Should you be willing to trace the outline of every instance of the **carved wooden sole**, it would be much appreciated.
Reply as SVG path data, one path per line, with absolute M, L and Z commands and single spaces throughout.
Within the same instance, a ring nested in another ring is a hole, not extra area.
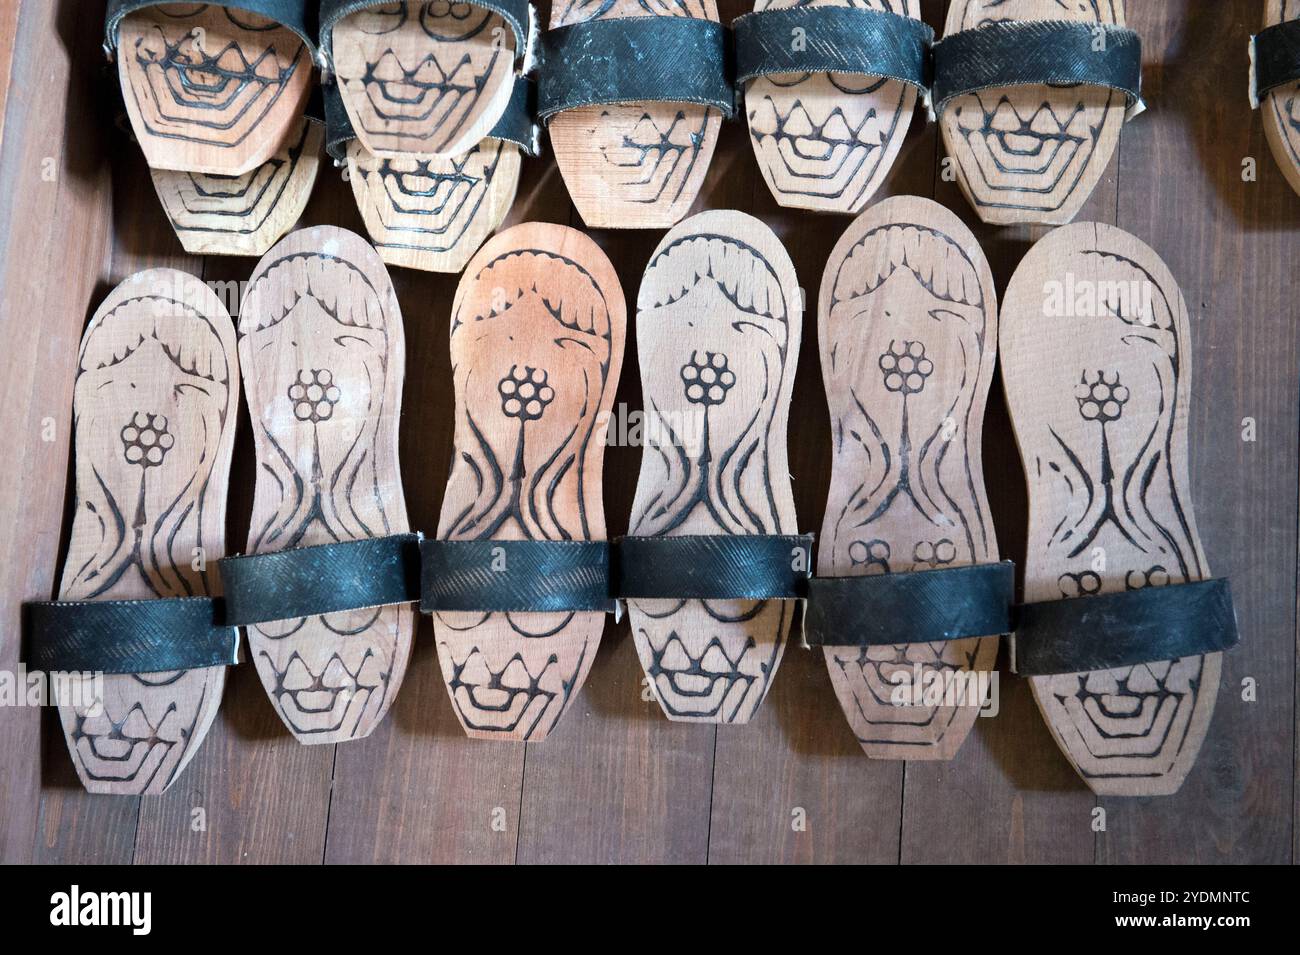
M 1125 116 L 1126 102 L 1123 92 L 1084 86 L 1023 86 L 988 90 L 953 98 L 939 118 L 945 148 L 953 162 L 959 186 L 983 221 L 991 224 L 1030 223 L 1063 224 L 1074 218 L 1102 176 L 1116 147 Z M 1065 5 L 1052 0 L 1019 0 L 1010 6 L 998 0 L 952 0 L 946 21 L 945 36 L 1002 20 L 1068 19 L 1124 26 L 1123 0 L 1098 0 L 1090 4 Z
M 476 5 L 409 0 L 358 11 L 339 21 L 333 31 L 333 61 L 341 96 L 357 137 L 371 154 L 381 158 L 402 159 L 414 156 L 457 156 L 474 148 L 493 128 L 507 107 L 513 86 L 515 47 L 514 35 L 500 16 Z
M 452 310 L 450 342 L 456 401 L 455 455 L 439 523 L 438 538 L 466 540 L 603 540 L 606 536 L 602 491 L 605 427 L 617 387 L 625 341 L 626 305 L 613 265 L 593 241 L 576 230 L 550 223 L 524 223 L 494 236 L 472 258 L 458 286 Z M 490 613 L 440 612 L 433 615 L 440 667 L 457 716 L 470 737 L 537 741 L 545 738 L 570 704 L 591 668 L 605 621 L 602 613 Z
M 668 228 L 686 215 L 697 197 L 715 149 L 721 122 L 720 112 L 704 106 L 671 102 L 588 106 L 562 112 L 552 117 L 548 128 L 553 151 L 570 196 L 587 227 L 596 228 Z M 597 8 L 576 4 L 553 4 L 550 24 L 552 29 L 572 23 L 637 16 L 683 16 L 719 21 L 715 0 L 667 0 L 649 9 L 638 0 L 611 0 Z
M 171 224 L 186 253 L 261 256 L 296 223 L 308 201 L 317 175 L 324 133 L 321 125 L 302 118 L 297 131 L 276 155 L 252 171 L 239 176 L 218 176 L 200 173 L 150 169 L 155 189 Z
M 425 158 L 383 159 L 370 154 L 357 139 L 348 143 L 347 161 L 352 191 L 368 232 L 382 258 L 386 263 L 435 272 L 460 272 L 478 247 L 500 226 L 514 201 L 521 171 L 520 149 L 513 143 L 487 138 L 463 155 L 453 158 Z
M 832 423 L 832 474 L 826 514 L 819 542 L 818 575 L 835 576 L 921 571 L 998 561 L 999 556 L 984 484 L 981 456 L 983 416 L 997 348 L 997 302 L 989 266 L 974 236 L 953 213 L 927 198 L 897 197 L 881 201 L 855 220 L 830 255 L 820 288 L 818 322 L 821 363 Z M 842 709 L 867 756 L 895 759 L 951 759 L 970 731 L 984 699 L 963 674 L 995 669 L 997 637 L 910 645 L 825 648 L 827 667 Z M 895 695 L 901 686 L 945 688 L 945 705 L 925 705 L 924 698 L 899 704 Z
M 745 106 L 751 142 L 762 175 L 777 202 L 785 207 L 857 214 L 876 193 L 901 149 L 918 95 L 915 87 L 895 80 L 835 73 L 799 73 L 762 76 L 747 84 Z M 830 5 L 887 11 L 920 20 L 919 0 L 755 0 L 754 11 Z
M 1266 96 L 1261 104 L 1264 117 L 1265 134 L 1276 162 L 1293 189 L 1300 195 L 1300 80 L 1287 86 L 1277 88 Z M 1264 26 L 1300 19 L 1300 0 L 1267 0 Z
M 257 15 L 215 5 L 174 4 L 138 10 L 122 19 L 117 57 L 121 87 L 131 125 L 150 168 L 242 177 L 272 158 L 296 129 L 295 122 L 301 116 L 312 85 L 312 56 L 304 41 L 291 30 Z
M 1000 351 L 1007 399 L 1028 482 L 1030 514 L 1024 600 L 1034 602 L 1191 582 L 1210 576 L 1191 509 L 1187 456 L 1190 356 L 1185 302 L 1175 280 L 1155 252 L 1130 234 L 1105 224 L 1079 223 L 1053 231 L 1031 248 L 1011 279 L 1002 305 Z M 1154 795 L 1176 792 L 1193 763 L 1205 734 L 1219 686 L 1219 653 L 1105 671 L 1032 678 L 1033 692 L 1058 744 L 1093 792 L 1106 795 Z
M 649 260 L 638 295 L 637 341 L 646 417 L 645 444 L 629 533 L 638 536 L 797 533 L 797 526 L 787 460 L 786 429 L 801 332 L 802 300 L 793 265 L 777 237 L 761 221 L 740 212 L 717 210 L 696 214 L 668 232 Z M 627 605 L 636 651 L 665 715 L 674 720 L 720 723 L 746 723 L 764 700 L 785 648 L 795 603 L 781 600 L 634 600 Z
M 232 320 L 213 292 L 195 277 L 169 268 L 135 273 L 114 289 L 95 313 L 82 340 L 73 398 L 76 495 L 72 532 L 59 593 L 59 600 L 141 599 L 210 595 L 217 584 L 215 561 L 223 556 L 226 496 L 238 398 L 238 366 Z M 173 783 L 197 751 L 217 711 L 225 682 L 224 666 L 165 673 L 104 675 L 101 705 L 59 705 L 60 718 L 78 776 L 89 792 L 125 795 L 159 794 Z
M 383 263 L 366 241 L 346 230 L 326 226 L 294 231 L 261 259 L 251 277 L 239 320 L 239 349 L 258 462 L 248 554 L 403 533 L 409 530 L 398 460 L 398 428 L 404 367 L 404 336 L 398 304 Z M 401 685 L 410 653 L 416 611 L 410 606 L 388 606 L 248 626 L 249 651 L 278 716 L 302 743 L 334 743 L 367 736 L 381 721 Z

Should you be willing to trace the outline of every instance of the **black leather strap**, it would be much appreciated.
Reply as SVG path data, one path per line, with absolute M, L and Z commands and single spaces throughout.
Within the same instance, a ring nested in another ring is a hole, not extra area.
M 220 623 L 218 601 L 205 597 L 128 600 L 31 602 L 23 605 L 27 619 L 27 663 L 30 668 L 48 672 L 150 673 L 238 664 L 239 630 Z
M 613 568 L 614 592 L 621 599 L 798 599 L 806 596 L 811 566 L 812 535 L 733 535 L 689 536 L 623 537 L 615 540 Z
M 804 640 L 809 646 L 872 646 L 935 642 L 1005 634 L 1012 630 L 1011 611 L 1014 601 L 1014 563 L 1007 562 L 946 568 L 907 573 L 894 573 L 845 577 L 814 577 L 809 583 L 808 603 L 804 623 Z
M 1257 107 L 1264 97 L 1275 88 L 1300 80 L 1300 20 L 1291 20 L 1265 28 L 1251 39 L 1252 80 L 1252 105 Z
M 217 562 L 224 590 L 227 623 L 238 626 L 416 601 L 420 595 L 420 534 L 405 534 L 292 549 L 278 552 L 228 557 Z
M 726 29 L 715 21 L 668 15 L 582 21 L 542 33 L 538 86 L 538 118 L 544 123 L 557 113 L 582 106 L 646 102 L 694 103 L 716 108 L 729 118 L 735 110 Z
M 760 10 L 739 17 L 733 23 L 736 52 L 736 83 L 741 85 L 756 77 L 776 73 L 807 73 L 830 72 L 884 77 L 908 83 L 924 91 L 929 87 L 929 51 L 934 35 L 932 27 L 922 21 L 894 13 L 859 8 L 821 6 Z
M 427 539 L 422 542 L 422 612 L 451 611 L 496 612 L 572 612 L 585 611 L 614 612 L 615 606 L 610 594 L 609 544 L 604 541 L 437 540 Z
M 516 75 L 511 98 L 501 118 L 490 132 L 488 137 L 514 143 L 528 156 L 537 156 L 539 151 L 539 131 L 534 117 L 536 90 L 532 80 Z M 322 84 L 323 106 L 326 128 L 326 151 L 340 165 L 346 160 L 346 144 L 356 136 L 336 84 Z
M 338 164 L 344 164 L 347 156 L 347 143 L 356 138 L 356 134 L 346 110 L 337 83 L 326 83 L 321 85 L 326 126 L 325 146 L 327 154 Z
M 531 60 L 531 48 L 536 32 L 536 13 L 528 0 L 459 0 L 469 5 L 484 8 L 502 17 L 514 36 L 515 41 L 516 61 L 526 68 Z M 319 31 L 322 66 L 329 69 L 332 62 L 332 35 L 335 25 L 344 18 L 352 14 L 369 8 L 392 5 L 393 0 L 319 0 Z M 419 7 L 423 0 L 407 0 L 412 6 Z
M 510 100 L 505 111 L 488 135 L 492 138 L 513 143 L 529 156 L 537 156 L 539 152 L 539 132 L 536 120 L 536 86 L 531 80 L 523 76 L 516 76 Z
M 1106 87 L 1123 92 L 1127 97 L 1130 116 L 1136 114 L 1141 103 L 1141 40 L 1134 30 L 1107 24 L 1072 21 L 1002 21 L 945 36 L 933 46 L 934 71 L 932 97 L 936 116 L 953 97 L 990 88 L 1046 84 L 1079 84 Z M 1104 49 L 1094 49 L 1100 38 L 1104 38 Z
M 275 21 L 292 30 L 303 40 L 314 59 L 316 55 L 315 0 L 219 0 L 212 0 L 216 5 L 233 9 L 252 12 Z M 167 4 L 174 4 L 176 0 L 109 0 L 106 8 L 104 50 L 111 58 L 117 47 L 120 22 L 127 15 L 140 9 Z
M 1191 583 L 1153 587 L 1019 606 L 1014 637 L 1013 671 L 1029 676 L 1096 671 L 1225 650 L 1235 646 L 1239 639 L 1228 579 L 1218 578 Z

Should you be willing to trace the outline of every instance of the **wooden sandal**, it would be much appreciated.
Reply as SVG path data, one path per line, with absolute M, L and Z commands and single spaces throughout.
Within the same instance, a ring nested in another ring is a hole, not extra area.
M 1251 102 L 1253 107 L 1263 109 L 1265 134 L 1276 162 L 1293 189 L 1300 195 L 1300 0 L 1267 0 L 1265 12 L 1265 29 L 1251 40 Z
M 439 542 L 493 542 L 476 590 L 490 589 L 495 570 L 534 587 L 549 574 L 540 562 L 528 576 L 520 572 L 529 552 L 555 553 L 568 548 L 585 553 L 583 542 L 600 542 L 595 549 L 603 553 L 606 530 L 601 492 L 605 429 L 617 386 L 625 341 L 625 302 L 614 268 L 593 240 L 573 229 L 550 223 L 524 223 L 494 236 L 473 256 L 459 284 L 452 309 L 450 343 L 456 400 L 455 452 L 438 528 Z M 546 738 L 570 704 L 589 673 L 603 629 L 607 584 L 599 580 L 595 602 L 546 611 L 559 604 L 529 600 L 491 604 L 424 602 L 432 617 L 444 682 L 464 730 L 470 737 L 536 741 Z
M 875 195 L 900 151 L 919 92 L 926 92 L 928 57 L 934 31 L 920 20 L 920 0 L 756 0 L 753 13 L 741 16 L 733 23 L 737 52 L 737 84 L 745 86 L 745 109 L 752 146 L 762 175 L 777 202 L 786 207 L 855 214 Z M 801 35 L 804 43 L 792 44 L 791 35 Z
M 196 753 L 219 708 L 228 665 L 237 662 L 238 632 L 217 622 L 212 596 L 218 594 L 213 564 L 223 554 L 226 500 L 238 398 L 238 368 L 232 319 L 213 292 L 195 277 L 169 268 L 135 273 L 113 290 L 95 313 L 82 339 L 73 402 L 76 487 L 72 533 L 57 602 L 28 605 L 32 630 L 28 664 L 46 672 L 102 673 L 102 699 L 59 700 L 60 719 L 78 776 L 88 792 L 125 795 L 158 794 L 169 788 Z
M 324 0 L 321 12 L 321 53 L 332 70 L 351 124 L 362 145 L 373 155 L 383 159 L 460 155 L 473 149 L 497 124 L 510 101 L 517 62 L 525 74 L 529 68 L 536 19 L 527 0 L 476 0 L 460 4 L 441 0 Z
M 738 211 L 713 210 L 693 216 L 669 231 L 650 258 L 638 295 L 637 341 L 646 414 L 645 443 L 629 533 L 642 541 L 662 540 L 658 558 L 625 573 L 618 593 L 626 598 L 636 651 L 665 715 L 674 720 L 721 723 L 747 723 L 765 698 L 782 656 L 794 611 L 788 580 L 752 599 L 742 599 L 742 590 L 694 590 L 683 576 L 698 576 L 705 587 L 732 579 L 745 586 L 758 574 L 753 554 L 716 553 L 718 547 L 773 544 L 777 563 L 791 572 L 790 553 L 798 548 L 810 554 L 809 543 L 792 538 L 797 524 L 787 461 L 786 429 L 801 334 L 802 298 L 794 267 L 776 235 L 759 220 Z M 665 586 L 646 587 L 647 577 L 670 575 Z M 675 543 L 686 549 L 679 553 L 663 550 Z
M 328 148 L 337 161 L 345 163 L 354 198 L 375 247 L 386 263 L 435 272 L 460 272 L 478 247 L 500 226 L 514 202 L 522 164 L 521 154 L 538 155 L 538 132 L 529 108 L 531 82 L 520 76 L 506 112 L 488 136 L 462 156 L 422 158 L 384 159 L 372 155 L 354 134 L 334 87 L 325 87 L 329 123 Z
M 150 168 L 240 177 L 272 159 L 296 131 L 311 89 L 314 48 L 306 30 L 305 0 L 243 0 L 202 4 L 168 3 L 163 0 L 112 0 L 107 11 L 105 48 L 111 55 L 116 49 L 121 89 L 133 130 Z
M 410 653 L 415 617 L 412 607 L 392 605 L 418 597 L 418 573 L 411 593 L 375 598 L 360 584 L 376 574 L 367 548 L 390 545 L 399 585 L 404 580 L 400 562 L 412 549 L 398 458 L 398 428 L 404 372 L 404 335 L 398 303 L 382 261 L 365 241 L 347 230 L 326 226 L 294 231 L 262 258 L 251 276 L 239 319 L 239 350 L 258 463 L 247 554 L 282 554 L 287 574 L 320 559 L 324 570 L 300 573 L 308 582 L 326 580 L 329 592 L 357 587 L 368 597 L 327 604 L 316 591 L 307 604 L 260 591 L 253 614 L 231 605 L 231 620 L 246 625 L 250 652 L 276 713 L 302 743 L 332 743 L 365 737 L 380 723 L 402 683 Z M 223 562 L 228 605 L 252 586 L 275 584 L 276 572 L 260 570 L 254 556 Z M 341 575 L 338 585 L 329 579 L 329 567 L 354 561 L 366 571 Z M 227 565 L 250 568 L 245 581 L 232 581 Z M 266 607 L 298 611 L 268 622 Z M 314 551 L 325 544 L 339 550 Z
M 724 70 L 726 32 L 718 23 L 716 0 L 677 0 L 650 8 L 637 0 L 611 0 L 600 5 L 555 3 L 551 8 L 551 29 L 542 34 L 543 66 L 538 77 L 539 119 L 549 127 L 552 149 L 572 200 L 587 226 L 595 228 L 667 228 L 681 219 L 695 201 L 716 147 L 721 120 L 734 112 L 734 90 Z
M 187 254 L 261 256 L 296 224 L 308 202 L 317 174 L 324 135 L 323 124 L 302 117 L 296 134 L 288 138 L 275 156 L 253 170 L 238 177 L 150 168 L 151 178 L 170 223 Z
M 986 697 L 1001 633 L 1008 631 L 1015 576 L 1009 564 L 1001 566 L 984 484 L 981 451 L 983 416 L 997 348 L 997 304 L 991 271 L 975 237 L 952 212 L 929 199 L 909 196 L 885 199 L 856 219 L 831 253 L 822 279 L 818 317 L 821 363 L 833 429 L 831 483 L 805 625 L 805 642 L 824 646 L 828 671 L 843 711 L 867 756 L 895 759 L 950 759 L 965 740 Z
M 1225 580 L 1211 580 L 1192 511 L 1187 456 L 1191 366 L 1186 307 L 1173 276 L 1155 252 L 1131 235 L 1106 224 L 1079 223 L 1053 231 L 1031 248 L 1009 282 L 1001 312 L 1000 352 L 1007 401 L 1028 481 L 1030 515 L 1024 593 L 1014 644 L 1014 668 L 1031 679 L 1035 697 L 1059 746 L 1091 789 L 1102 795 L 1155 795 L 1176 792 L 1195 760 L 1215 705 L 1223 650 L 1237 642 L 1236 625 Z
M 943 37 L 934 47 L 933 101 L 945 145 L 961 189 L 984 223 L 1002 224 L 1021 222 L 1059 224 L 1071 221 L 1091 193 L 1114 153 L 1123 123 L 1144 109 L 1140 99 L 1141 45 L 1137 34 L 1125 28 L 1123 0 L 1065 6 L 1053 0 L 1019 0 L 1010 11 L 998 0 L 952 0 Z

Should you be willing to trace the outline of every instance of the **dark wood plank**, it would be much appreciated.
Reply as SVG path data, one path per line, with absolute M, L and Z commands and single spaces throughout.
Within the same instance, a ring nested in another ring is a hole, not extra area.
M 1192 491 L 1197 521 L 1212 572 L 1231 577 L 1243 645 L 1225 655 L 1219 698 L 1199 761 L 1176 796 L 1150 800 L 1107 799 L 1108 830 L 1099 836 L 1099 862 L 1290 862 L 1293 824 L 1285 767 L 1294 761 L 1294 722 L 1297 430 L 1299 405 L 1294 281 L 1300 202 L 1272 163 L 1258 114 L 1248 112 L 1236 79 L 1246 74 L 1245 38 L 1260 28 L 1261 4 L 1250 2 L 1205 4 L 1182 2 L 1131 5 L 1130 22 L 1143 36 L 1147 70 L 1145 92 L 1159 111 L 1132 124 L 1124 140 L 1117 224 L 1148 242 L 1167 262 L 1187 300 L 1192 339 L 1190 426 Z M 1242 182 L 1242 159 L 1258 159 L 1258 182 Z M 1258 702 L 1242 702 L 1242 680 L 1258 681 Z M 1257 421 L 1257 441 L 1242 441 L 1243 418 Z
M 0 641 L 0 668 L 17 668 L 20 600 L 52 596 L 61 559 L 71 426 L 71 389 L 81 332 L 109 276 L 111 176 L 106 161 L 110 131 L 100 121 L 103 60 L 94 17 L 86 17 L 84 4 L 66 0 L 56 4 L 24 3 L 8 23 L 15 26 L 0 171 L 0 250 L 4 292 L 0 317 L 11 345 L 3 355 L 4 423 L 12 445 L 0 484 L 0 509 L 12 519 L 2 562 L 8 570 L 0 596 L 0 610 L 8 624 Z M 0 860 L 79 858 L 128 861 L 134 836 L 134 800 L 93 808 L 60 802 L 59 793 L 80 793 L 53 710 L 44 713 L 43 747 L 37 734 L 43 715 L 30 708 L 0 707 Z M 37 785 L 58 779 L 65 786 L 38 807 Z M 43 440 L 42 421 L 52 421 L 54 441 Z

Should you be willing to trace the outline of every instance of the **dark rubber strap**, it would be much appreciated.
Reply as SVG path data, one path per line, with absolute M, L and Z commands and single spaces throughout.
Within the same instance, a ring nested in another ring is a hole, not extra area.
M 290 29 L 304 41 L 312 57 L 316 58 L 315 0 L 234 0 L 227 2 L 216 1 L 216 5 L 232 9 L 252 12 L 275 21 Z M 176 0 L 109 0 L 106 11 L 104 49 L 109 58 L 117 48 L 120 22 L 126 15 L 141 9 L 168 4 L 174 4 Z
M 336 83 L 326 83 L 321 85 L 326 126 L 325 146 L 327 154 L 338 164 L 343 164 L 347 157 L 347 143 L 356 138 L 355 130 L 352 125 Z
M 516 76 L 511 97 L 501 118 L 487 137 L 514 143 L 528 156 L 537 156 L 539 151 L 539 132 L 534 116 L 536 89 L 532 81 L 522 76 Z M 355 138 L 355 132 L 348 116 L 337 85 L 332 83 L 321 86 L 326 127 L 326 151 L 340 165 L 346 160 L 346 143 Z
M 496 612 L 613 612 L 615 608 L 610 593 L 609 544 L 602 541 L 438 540 L 427 539 L 422 542 L 422 612 L 451 611 Z
M 1014 563 L 1006 562 L 909 572 L 846 577 L 814 577 L 809 583 L 808 604 L 804 624 L 805 642 L 811 646 L 872 646 L 926 643 L 1005 634 L 1012 630 L 1011 611 L 1014 601 Z
M 1032 676 L 1097 671 L 1226 650 L 1236 645 L 1239 639 L 1229 583 L 1225 577 L 1184 584 L 1153 587 L 1019 606 L 1014 641 L 1013 668 L 1018 674 Z
M 1300 20 L 1291 20 L 1265 28 L 1252 39 L 1252 105 L 1257 106 L 1272 89 L 1300 80 Z
M 226 608 L 226 623 L 238 626 L 410 602 L 420 599 L 420 534 L 406 534 L 306 547 L 270 553 L 229 557 L 218 561 Z
M 534 33 L 535 13 L 528 0 L 462 0 L 468 5 L 483 8 L 501 16 L 511 31 L 515 40 L 516 62 L 527 64 L 530 58 L 530 48 Z M 322 65 L 328 68 L 332 60 L 332 35 L 335 25 L 344 18 L 354 13 L 367 9 L 392 4 L 392 0 L 319 0 L 319 31 Z M 419 0 L 411 0 L 413 6 L 420 6 Z
M 1078 84 L 1111 88 L 1126 94 L 1130 115 L 1135 115 L 1141 102 L 1141 40 L 1132 29 L 1106 24 L 1072 21 L 1009 21 L 989 23 L 979 28 L 958 32 L 942 38 L 933 47 L 934 72 L 932 92 L 935 114 L 939 115 L 946 103 L 954 97 L 991 88 L 1047 84 L 1057 85 Z M 1100 34 L 1104 36 L 1104 50 L 1094 50 Z
M 236 628 L 219 624 L 218 602 L 206 597 L 129 600 L 32 602 L 25 604 L 28 638 L 26 661 L 30 668 L 47 672 L 99 672 L 107 674 L 151 673 L 238 664 L 239 634 Z
M 613 577 L 616 595 L 621 599 L 798 599 L 806 596 L 811 565 L 812 535 L 741 535 L 624 537 L 615 541 Z
M 538 85 L 538 116 L 544 123 L 557 113 L 583 106 L 649 102 L 692 103 L 718 108 L 726 118 L 735 113 L 734 91 L 729 76 L 727 30 L 715 21 L 667 15 L 581 21 L 542 33 Z
M 934 38 L 933 28 L 922 21 L 894 13 L 858 8 L 821 6 L 768 9 L 743 15 L 732 22 L 736 49 L 736 82 L 742 84 L 756 77 L 777 73 L 810 73 L 829 72 L 883 77 L 907 83 L 925 92 L 929 85 L 929 50 Z

